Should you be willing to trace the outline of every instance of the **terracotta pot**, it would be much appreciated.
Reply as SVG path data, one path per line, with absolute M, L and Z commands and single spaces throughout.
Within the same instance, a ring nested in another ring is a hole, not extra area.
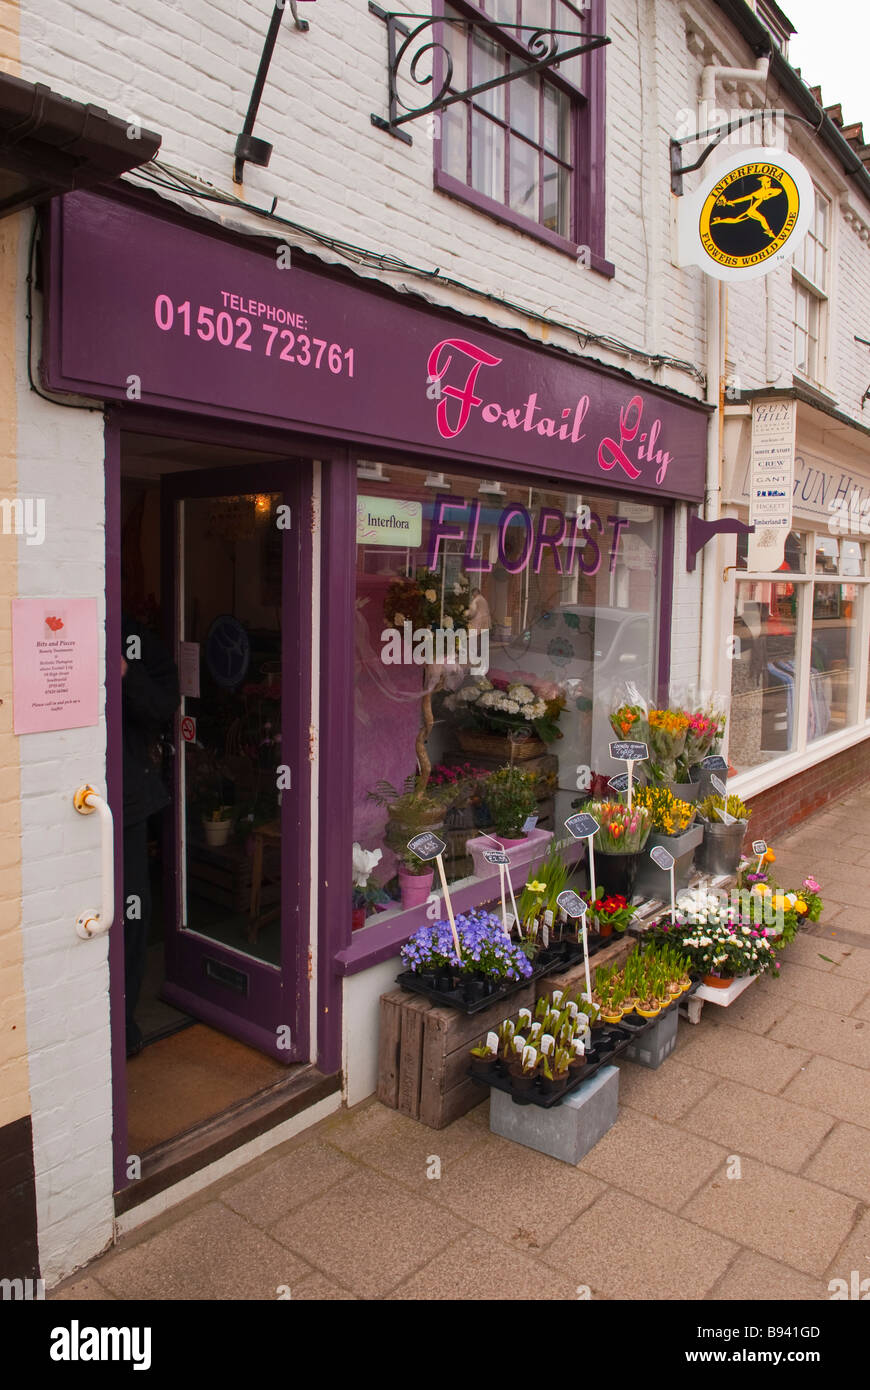
M 365 926 L 366 917 L 366 910 L 363 905 L 362 907 L 352 909 L 352 930 L 355 931 Z
M 713 988 L 728 989 L 734 982 L 735 977 L 731 976 L 720 976 L 710 974 L 703 976 L 703 985 Z
M 612 923 L 599 923 L 597 927 L 598 935 L 604 938 L 612 937 L 614 930 Z

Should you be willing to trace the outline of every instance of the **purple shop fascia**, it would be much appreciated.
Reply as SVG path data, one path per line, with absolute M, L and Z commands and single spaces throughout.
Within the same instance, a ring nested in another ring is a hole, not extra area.
M 588 495 L 588 525 L 554 507 L 542 509 L 536 524 L 523 507 L 507 507 L 498 527 L 506 567 L 538 566 L 549 547 L 564 574 L 575 564 L 587 573 L 614 562 L 626 518 L 596 514 L 594 488 L 664 507 L 661 577 L 664 662 L 666 669 L 673 566 L 673 502 L 699 503 L 703 499 L 709 407 L 703 403 L 443 309 L 297 253 L 291 268 L 282 270 L 272 241 L 243 238 L 159 201 L 74 192 L 50 204 L 42 378 L 47 389 L 109 402 L 110 430 L 138 429 L 279 452 L 283 458 L 317 458 L 321 466 L 321 569 L 310 578 L 320 593 L 319 669 L 321 691 L 319 778 L 317 971 L 318 1067 L 329 1073 L 341 1065 L 342 979 L 394 957 L 410 930 L 400 919 L 351 935 L 346 888 L 353 836 L 346 768 L 353 766 L 353 569 L 348 560 L 356 548 L 356 458 L 385 457 L 458 471 L 475 469 Z M 489 563 L 473 556 L 481 504 L 440 495 L 433 507 L 428 540 L 430 562 L 436 562 L 442 539 L 465 539 L 469 571 Z M 107 630 L 119 617 L 119 562 L 107 515 Z M 107 497 L 117 495 L 120 446 L 106 444 Z M 118 720 L 120 684 L 107 677 L 107 721 Z M 521 541 L 519 555 L 504 546 L 508 530 Z M 299 676 L 311 684 L 311 657 Z M 303 807 L 302 834 L 314 834 Z M 299 544 L 312 544 L 305 526 Z

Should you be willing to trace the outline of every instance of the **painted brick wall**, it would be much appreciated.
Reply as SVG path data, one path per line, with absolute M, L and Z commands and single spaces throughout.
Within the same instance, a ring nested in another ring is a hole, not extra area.
M 866 784 L 870 775 L 870 740 L 866 740 L 751 798 L 750 838 L 763 838 L 773 845 L 777 836 L 829 802 L 838 801 L 852 791 Z M 808 866 L 808 872 L 816 872 L 821 879 L 824 867 L 824 848 L 820 844 L 817 864 Z
M 672 113 L 688 103 L 689 60 L 678 5 L 672 0 L 611 0 L 608 9 L 608 209 L 607 254 L 617 267 L 614 281 L 575 266 L 571 258 L 493 221 L 432 188 L 433 148 L 425 120 L 412 124 L 412 148 L 371 126 L 370 113 L 384 113 L 386 97 L 386 38 L 384 24 L 368 12 L 367 0 L 327 0 L 304 7 L 312 28 L 304 35 L 295 30 L 288 9 L 276 47 L 255 133 L 275 145 L 268 170 L 247 166 L 246 198 L 265 207 L 277 196 L 279 213 L 326 233 L 396 255 L 599 332 L 607 332 L 635 346 L 701 363 L 703 294 L 700 272 L 670 265 L 670 197 L 666 174 Z M 150 0 L 146 7 L 124 0 L 24 0 L 22 7 L 22 74 L 80 100 L 98 100 L 114 113 L 134 116 L 163 135 L 162 159 L 231 192 L 232 152 L 246 107 L 272 6 L 243 0 Z M 435 300 L 488 315 L 540 337 L 535 324 L 434 283 L 425 292 Z M 701 388 L 684 372 L 661 369 L 660 379 L 696 396 Z M 590 347 L 589 351 L 643 375 L 644 363 Z M 577 335 L 553 333 L 551 339 L 577 351 Z

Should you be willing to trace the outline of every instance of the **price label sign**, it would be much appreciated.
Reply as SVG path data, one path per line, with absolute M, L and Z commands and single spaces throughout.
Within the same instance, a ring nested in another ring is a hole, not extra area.
M 621 773 L 610 779 L 607 784 L 612 790 L 619 794 L 627 791 L 629 783 L 629 777 L 627 773 Z
M 589 813 L 579 813 L 572 816 L 565 821 L 565 827 L 574 838 L 587 838 L 596 834 L 599 828 L 599 823 Z
M 753 853 L 760 856 L 764 855 L 767 851 L 767 843 L 763 840 L 755 840 L 752 844 Z
M 580 918 L 585 916 L 587 909 L 587 904 L 574 890 L 565 890 L 557 896 L 556 902 L 570 918 Z
M 506 866 L 510 865 L 510 857 L 505 851 L 493 850 L 484 850 L 483 857 L 489 864 Z
M 630 741 L 618 741 L 609 743 L 609 750 L 611 758 L 619 761 L 634 762 L 647 760 L 649 756 L 647 743 Z
M 728 762 L 722 755 L 709 755 L 702 760 L 700 765 L 702 769 L 711 772 L 721 771 L 728 772 Z
M 527 834 L 534 830 L 537 827 L 538 815 L 534 814 L 528 817 L 524 822 L 522 828 L 523 832 Z
M 650 852 L 650 857 L 655 864 L 660 868 L 664 870 L 670 870 L 674 865 L 674 857 L 663 846 L 656 846 Z
M 719 794 L 727 799 L 727 788 L 720 778 L 712 775 L 711 781 L 714 788 Z
M 408 844 L 408 849 L 424 862 L 438 858 L 447 848 L 446 843 L 440 839 L 433 832 L 425 832 L 414 837 Z

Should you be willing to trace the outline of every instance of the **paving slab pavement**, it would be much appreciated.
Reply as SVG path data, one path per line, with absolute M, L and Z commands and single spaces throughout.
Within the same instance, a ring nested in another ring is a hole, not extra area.
M 443 1131 L 431 1130 L 371 1100 L 331 1117 L 126 1236 L 111 1250 L 48 1295 L 60 1299 L 233 1299 L 370 1300 L 603 1298 L 636 1300 L 829 1299 L 831 1279 L 870 1278 L 870 907 L 870 846 L 853 828 L 870 820 L 870 788 L 842 807 L 827 808 L 777 845 L 777 875 L 790 882 L 814 873 L 831 908 L 786 953 L 780 978 L 758 980 L 728 1010 L 707 1004 L 696 1027 L 681 1018 L 676 1051 L 657 1072 L 620 1061 L 620 1119 L 576 1169 L 489 1134 L 487 1101 Z

